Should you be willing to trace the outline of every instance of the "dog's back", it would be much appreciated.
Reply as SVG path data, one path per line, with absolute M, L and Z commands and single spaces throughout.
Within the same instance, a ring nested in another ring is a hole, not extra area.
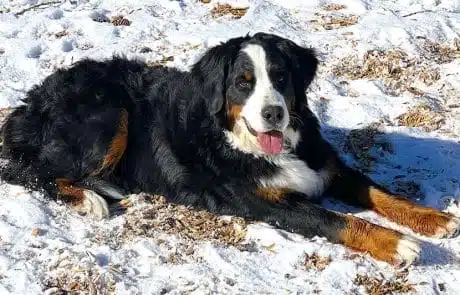
M 168 70 L 164 68 L 150 68 L 144 63 L 117 57 L 105 61 L 81 60 L 69 68 L 58 70 L 28 91 L 22 105 L 18 107 L 7 117 L 1 130 L 3 139 L 2 157 L 10 161 L 2 168 L 1 176 L 3 180 L 33 188 L 38 188 L 54 182 L 57 175 L 73 180 L 88 174 L 98 166 L 109 148 L 112 140 L 119 130 L 117 123 L 122 119 L 121 114 L 124 110 L 133 108 L 137 101 L 144 98 L 145 94 L 153 81 L 163 76 Z M 95 149 L 95 145 L 106 148 Z

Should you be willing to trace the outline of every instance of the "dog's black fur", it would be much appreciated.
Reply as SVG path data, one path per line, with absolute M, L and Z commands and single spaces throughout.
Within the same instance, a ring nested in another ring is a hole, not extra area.
M 282 199 L 272 202 L 255 195 L 259 178 L 274 175 L 280 168 L 265 158 L 241 152 L 227 143 L 223 131 L 228 129 L 228 105 L 242 103 L 245 96 L 230 88 L 235 60 L 242 46 L 248 42 L 260 44 L 270 52 L 275 52 L 289 74 L 289 82 L 282 91 L 293 99 L 293 111 L 297 118 L 290 125 L 300 132 L 302 139 L 292 153 L 305 162 L 312 169 L 317 171 L 328 166 L 332 160 L 334 173 L 326 190 L 326 194 L 369 207 L 365 202 L 355 200 L 355 196 L 370 186 L 378 186 L 366 177 L 342 164 L 332 147 L 321 137 L 318 122 L 309 109 L 305 92 L 315 76 L 318 62 L 312 50 L 301 47 L 289 40 L 273 35 L 260 33 L 255 35 L 236 38 L 210 49 L 189 71 L 163 67 L 149 67 L 143 62 L 117 57 L 105 61 L 81 60 L 68 69 L 60 69 L 29 91 L 23 105 L 14 110 L 3 126 L 3 153 L 10 161 L 2 173 L 3 180 L 36 188 L 43 188 L 52 195 L 56 195 L 55 179 L 66 178 L 76 186 L 93 190 L 106 197 L 118 199 L 127 193 L 141 191 L 164 195 L 172 202 L 196 206 L 221 214 L 232 214 L 264 221 L 276 226 L 308 236 L 325 236 L 332 242 L 344 242 L 339 236 L 349 225 L 345 216 L 324 209 L 307 201 L 307 197 L 292 192 Z M 121 109 L 126 109 L 129 116 L 127 147 L 115 168 L 96 176 L 91 175 L 101 164 L 116 133 Z

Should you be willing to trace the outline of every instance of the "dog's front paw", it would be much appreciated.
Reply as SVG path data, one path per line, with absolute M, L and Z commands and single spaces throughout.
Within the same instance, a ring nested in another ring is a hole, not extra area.
M 393 259 L 393 264 L 399 267 L 405 267 L 412 264 L 418 260 L 420 253 L 420 246 L 418 241 L 408 236 L 404 235 L 399 241 Z
M 434 237 L 439 238 L 452 238 L 458 236 L 460 233 L 460 218 L 449 214 L 448 221 L 437 229 L 435 234 Z
M 83 190 L 83 198 L 79 204 L 72 208 L 77 211 L 86 215 L 93 216 L 99 219 L 107 218 L 109 216 L 109 212 L 108 205 L 105 199 L 96 193 L 90 190 Z

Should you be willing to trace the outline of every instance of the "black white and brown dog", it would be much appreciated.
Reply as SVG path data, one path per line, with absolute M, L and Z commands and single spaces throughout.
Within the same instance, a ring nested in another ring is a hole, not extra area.
M 102 61 L 82 60 L 67 69 L 58 70 L 28 92 L 23 104 L 12 112 L 3 125 L 3 153 L 10 161 L 1 174 L 4 180 L 34 188 L 41 188 L 53 195 L 69 200 L 76 210 L 101 217 L 109 216 L 107 200 L 124 198 L 125 194 L 139 191 L 163 195 L 171 202 L 190 205 L 220 214 L 229 214 L 266 222 L 274 226 L 309 237 L 320 236 L 395 265 L 407 265 L 418 259 L 420 248 L 417 240 L 405 234 L 373 224 L 357 217 L 325 209 L 314 202 L 321 196 L 330 196 L 349 204 L 373 210 L 392 221 L 408 227 L 418 234 L 442 238 L 455 236 L 459 233 L 460 219 L 449 214 L 418 205 L 401 196 L 394 195 L 361 173 L 346 166 L 332 146 L 321 135 L 318 121 L 307 105 L 306 91 L 316 74 L 318 61 L 312 49 L 302 47 L 287 39 L 272 34 L 258 33 L 252 36 L 233 38 L 208 50 L 188 71 L 165 67 L 149 67 L 143 62 L 117 57 Z

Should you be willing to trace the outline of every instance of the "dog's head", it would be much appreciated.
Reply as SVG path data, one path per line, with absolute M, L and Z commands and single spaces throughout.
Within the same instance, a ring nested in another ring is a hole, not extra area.
M 247 36 L 231 39 L 208 50 L 205 54 L 192 68 L 192 74 L 200 76 L 210 112 L 221 119 L 227 138 L 232 146 L 244 152 L 261 155 L 270 154 L 276 154 L 285 151 L 287 147 L 291 147 L 296 145 L 298 138 L 296 130 L 296 114 L 306 103 L 305 91 L 315 76 L 318 62 L 312 50 L 301 47 L 289 40 L 272 34 L 258 33 L 251 37 Z

